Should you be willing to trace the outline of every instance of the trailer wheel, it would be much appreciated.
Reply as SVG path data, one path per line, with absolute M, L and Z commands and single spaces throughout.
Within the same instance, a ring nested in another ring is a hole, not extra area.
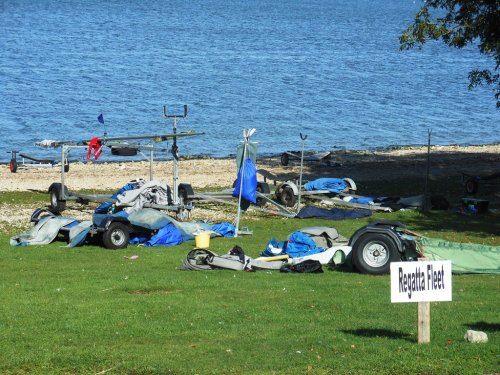
M 64 211 L 66 207 L 66 201 L 64 200 L 60 200 L 62 193 L 60 185 L 56 185 L 51 188 L 49 193 L 50 195 L 50 203 L 49 207 L 52 212 L 57 213 Z
M 478 184 L 476 180 L 473 178 L 469 178 L 465 183 L 465 192 L 470 195 L 472 195 L 476 193 L 478 188 Z
M 269 185 L 265 182 L 258 182 L 256 191 L 262 194 L 270 194 L 270 190 Z M 261 207 L 265 206 L 266 202 L 266 201 L 264 198 L 257 196 L 256 203 L 257 206 Z
M 358 272 L 376 275 L 385 274 L 390 271 L 390 263 L 396 261 L 400 260 L 400 256 L 395 244 L 388 236 L 377 233 L 367 233 L 358 238 L 358 239 L 353 245 L 353 251 L 352 258 L 354 266 L 360 271 Z
M 30 218 L 30 222 L 34 223 L 38 223 L 41 219 L 49 216 L 54 217 L 55 215 L 54 213 L 44 208 L 37 208 L 32 214 Z
M 288 154 L 284 153 L 281 156 L 281 165 L 283 166 L 287 166 L 289 163 L 289 158 Z
M 10 161 L 9 166 L 9 170 L 10 168 L 11 173 L 16 173 L 17 171 L 18 166 L 17 163 L 16 159 L 12 158 Z
M 281 189 L 279 196 L 279 199 L 282 204 L 286 207 L 293 207 L 296 203 L 296 197 L 292 188 L 287 186 L 286 186 Z
M 128 228 L 125 224 L 118 222 L 114 222 L 109 226 L 108 230 L 103 233 L 102 238 L 103 243 L 106 248 L 111 249 L 118 249 L 127 248 L 130 237 Z

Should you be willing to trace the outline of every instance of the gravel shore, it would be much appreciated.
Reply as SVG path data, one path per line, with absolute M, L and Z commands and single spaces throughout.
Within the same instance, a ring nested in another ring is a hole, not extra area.
M 427 173 L 428 159 L 427 147 L 410 147 L 406 148 L 371 151 L 345 151 L 333 153 L 330 164 L 314 162 L 305 162 L 303 170 L 303 181 L 324 177 L 350 178 L 356 181 L 389 181 L 397 179 L 414 177 L 424 179 Z M 432 146 L 429 160 L 429 178 L 450 177 L 459 184 L 462 172 L 474 175 L 485 176 L 500 172 L 500 145 L 487 145 L 483 146 Z M 130 181 L 138 178 L 149 179 L 150 175 L 149 161 L 138 162 L 111 162 L 107 163 L 95 162 L 88 163 L 76 162 L 70 164 L 70 169 L 65 175 L 65 185 L 72 190 L 105 190 L 116 191 Z M 200 158 L 196 159 L 180 159 L 179 182 L 190 183 L 195 189 L 215 190 L 232 186 L 236 176 L 236 163 L 234 159 Z M 0 191 L 46 191 L 53 182 L 61 182 L 61 167 L 33 168 L 20 167 L 16 173 L 11 173 L 7 164 L 0 167 Z M 35 207 L 19 202 L 0 202 L 0 223 L 12 225 L 23 223 L 22 228 L 29 223 L 29 218 Z M 281 166 L 280 155 L 270 157 L 258 157 L 256 167 L 288 178 L 297 177 L 300 171 L 300 163 L 296 161 L 286 166 Z M 172 161 L 154 161 L 153 166 L 153 177 L 173 186 Z M 217 220 L 229 220 L 224 212 L 197 208 L 194 212 L 194 218 Z M 92 212 L 92 207 L 64 211 L 66 216 L 88 219 Z M 492 207 L 500 203 L 499 188 L 490 198 Z
M 333 153 L 330 167 L 324 163 L 308 162 L 304 164 L 304 179 L 309 180 L 321 177 L 346 177 L 361 181 L 386 180 L 411 176 L 425 176 L 427 168 L 427 147 L 412 147 L 377 151 L 342 151 Z M 463 172 L 479 175 L 485 175 L 500 172 L 500 144 L 479 146 L 435 146 L 431 148 L 429 169 L 431 176 L 459 176 Z M 65 174 L 65 184 L 71 189 L 118 189 L 129 181 L 138 178 L 149 179 L 150 171 L 149 161 L 125 162 L 81 162 L 71 163 L 69 172 Z M 222 187 L 231 186 L 236 177 L 236 163 L 234 159 L 204 158 L 180 160 L 179 181 L 189 183 L 195 188 Z M 39 190 L 46 191 L 52 182 L 60 181 L 60 167 L 28 168 L 20 166 L 17 173 L 11 173 L 7 164 L 0 168 L 0 191 L 16 191 Z M 273 173 L 288 176 L 296 176 L 300 170 L 300 163 L 296 161 L 285 167 L 281 165 L 279 155 L 274 157 L 257 157 L 257 168 L 265 169 Z M 172 161 L 154 161 L 153 166 L 153 177 L 172 185 Z

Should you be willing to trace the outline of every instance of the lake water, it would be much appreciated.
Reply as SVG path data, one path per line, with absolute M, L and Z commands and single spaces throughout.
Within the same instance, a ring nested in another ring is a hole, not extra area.
M 492 88 L 467 89 L 469 69 L 493 68 L 495 64 L 471 48 L 456 50 L 432 42 L 420 50 L 400 51 L 398 37 L 415 16 L 421 2 L 398 0 L 319 0 L 303 1 L 281 0 L 196 0 L 192 1 L 128 0 L 0 0 L 0 129 L 4 135 L 0 148 L 0 161 L 8 161 L 13 149 L 41 157 L 59 156 L 59 151 L 36 148 L 33 143 L 44 139 L 77 141 L 103 135 L 116 136 L 167 133 L 172 132 L 172 120 L 163 118 L 163 105 L 172 113 L 182 112 L 182 104 L 188 104 L 189 116 L 178 121 L 178 131 L 192 130 L 205 132 L 204 136 L 179 140 L 180 155 L 199 155 L 225 156 L 234 154 L 244 129 L 257 128 L 252 140 L 259 142 L 259 153 L 272 154 L 301 148 L 300 133 L 307 135 L 305 150 L 320 151 L 425 144 L 431 127 L 433 144 L 479 144 L 500 142 L 500 111 L 496 109 Z M 105 126 L 96 120 L 102 112 Z M 86 152 L 71 155 L 83 159 Z

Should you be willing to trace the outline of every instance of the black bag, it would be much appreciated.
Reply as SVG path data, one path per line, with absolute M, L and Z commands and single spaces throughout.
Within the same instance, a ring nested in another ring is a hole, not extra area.
M 281 267 L 280 272 L 284 272 L 307 273 L 323 273 L 322 265 L 319 261 L 315 260 L 305 260 L 305 261 L 298 263 L 294 265 L 286 264 Z

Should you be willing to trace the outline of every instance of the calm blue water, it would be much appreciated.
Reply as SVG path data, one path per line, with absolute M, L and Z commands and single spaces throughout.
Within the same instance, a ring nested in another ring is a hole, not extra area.
M 467 73 L 473 68 L 493 68 L 494 64 L 471 48 L 458 51 L 433 42 L 420 50 L 400 52 L 398 36 L 413 18 L 421 2 L 398 0 L 309 0 L 197 0 L 191 1 L 129 0 L 0 0 L 0 130 L 4 139 L 0 146 L 0 161 L 10 160 L 9 150 L 15 149 L 46 158 L 59 152 L 34 147 L 34 142 L 44 139 L 87 139 L 107 132 L 109 136 L 171 133 L 172 123 L 163 118 L 163 104 L 174 112 L 181 112 L 181 104 L 189 105 L 189 116 L 178 123 L 178 131 L 193 130 L 207 132 L 204 136 L 179 141 L 181 155 L 204 154 L 219 156 L 233 155 L 244 129 L 257 128 L 253 140 L 259 142 L 259 153 L 277 153 L 301 148 L 300 132 L 309 136 L 304 146 L 308 150 L 359 149 L 397 145 L 426 144 L 428 128 L 433 128 L 432 144 L 479 144 L 500 142 L 500 111 L 496 109 L 492 88 L 482 88 L 469 92 Z M 101 112 L 105 117 L 105 129 L 96 119 Z

